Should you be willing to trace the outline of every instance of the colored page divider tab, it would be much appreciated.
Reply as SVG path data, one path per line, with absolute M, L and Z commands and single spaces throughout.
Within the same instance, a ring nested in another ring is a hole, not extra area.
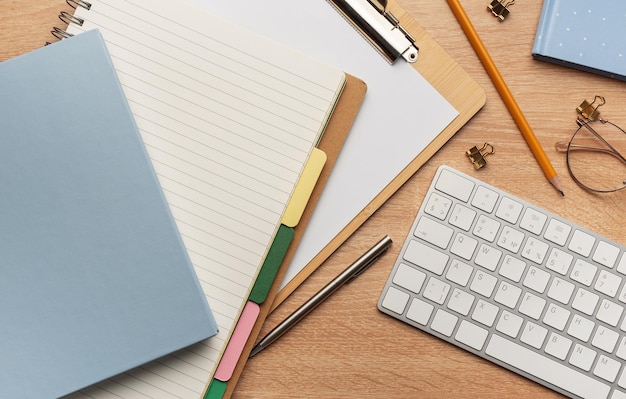
M 288 249 L 294 237 L 295 233 L 293 228 L 282 225 L 279 228 L 272 244 L 249 296 L 249 300 L 254 302 L 260 305 L 265 301 Z
M 253 302 L 248 301 L 245 306 L 236 326 L 221 360 L 215 373 L 215 378 L 221 381 L 226 382 L 231 378 L 235 368 L 260 312 L 259 305 Z
M 227 383 L 216 379 L 213 379 L 206 393 L 202 399 L 222 399 L 227 388 Z
M 290 227 L 295 227 L 299 222 L 322 171 L 327 159 L 326 154 L 318 148 L 314 148 L 295 187 L 293 195 L 288 204 L 281 223 Z

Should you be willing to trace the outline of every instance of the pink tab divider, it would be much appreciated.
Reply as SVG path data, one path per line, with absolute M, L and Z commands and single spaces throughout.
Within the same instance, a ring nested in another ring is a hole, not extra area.
M 225 382 L 231 378 L 240 356 L 254 326 L 260 312 L 259 305 L 253 302 L 248 301 L 244 308 L 216 371 L 214 377 L 219 380 Z

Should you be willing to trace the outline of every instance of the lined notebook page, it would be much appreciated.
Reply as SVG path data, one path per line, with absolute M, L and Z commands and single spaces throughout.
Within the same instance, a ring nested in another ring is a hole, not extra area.
M 296 182 L 312 149 L 317 142 L 345 82 L 344 73 L 327 67 L 180 1 L 96 0 L 89 11 L 79 7 L 74 15 L 85 20 L 83 26 L 71 25 L 67 32 L 74 34 L 97 28 L 103 35 L 139 128 L 198 276 L 220 328 L 217 336 L 195 346 L 90 388 L 75 397 L 110 397 L 111 393 L 123 398 L 199 398 L 211 378 L 273 238 Z

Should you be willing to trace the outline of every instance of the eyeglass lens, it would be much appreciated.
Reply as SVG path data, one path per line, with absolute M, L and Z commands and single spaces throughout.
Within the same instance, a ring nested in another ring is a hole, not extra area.
M 582 186 L 592 191 L 605 192 L 615 191 L 626 187 L 626 132 L 616 125 L 608 121 L 597 121 L 582 124 L 572 137 L 567 149 L 567 161 L 570 174 Z

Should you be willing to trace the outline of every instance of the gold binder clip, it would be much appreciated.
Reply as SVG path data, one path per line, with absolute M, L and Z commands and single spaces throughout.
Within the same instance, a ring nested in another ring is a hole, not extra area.
M 576 108 L 576 111 L 586 119 L 590 121 L 594 121 L 597 120 L 600 114 L 599 107 L 605 104 L 605 98 L 601 96 L 596 95 L 591 103 L 585 100 Z M 600 102 L 595 106 L 596 101 Z
M 502 22 L 509 15 L 510 11 L 508 7 L 514 4 L 515 0 L 508 1 L 504 0 L 493 0 L 487 7 L 488 10 L 492 12 L 492 14 L 496 17 Z
M 487 156 L 495 153 L 495 149 L 492 145 L 488 143 L 484 143 L 483 147 L 479 149 L 475 146 L 466 151 L 467 156 L 473 164 L 476 170 L 480 169 L 486 165 L 486 161 L 485 159 Z

